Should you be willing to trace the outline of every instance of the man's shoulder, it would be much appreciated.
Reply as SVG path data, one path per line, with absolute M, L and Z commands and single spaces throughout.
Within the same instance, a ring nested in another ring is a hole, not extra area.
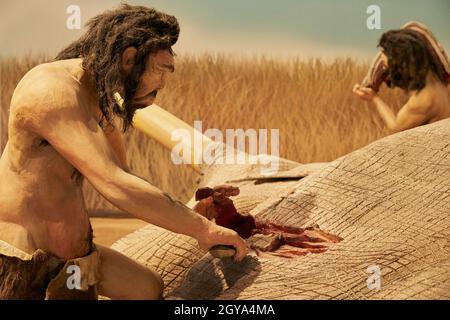
M 75 106 L 77 98 L 78 88 L 78 84 L 67 70 L 57 62 L 51 62 L 38 65 L 26 73 L 17 86 L 13 94 L 11 101 L 10 110 L 12 117 L 16 117 L 24 120 L 30 116 L 37 114 L 43 115 L 56 109 L 69 108 Z
M 19 104 L 21 105 L 30 103 L 34 105 L 48 99 L 52 100 L 55 96 L 61 98 L 76 92 L 77 88 L 77 83 L 64 66 L 57 61 L 55 62 L 45 63 L 38 65 L 27 72 L 17 85 L 12 97 L 11 104 L 14 105 Z

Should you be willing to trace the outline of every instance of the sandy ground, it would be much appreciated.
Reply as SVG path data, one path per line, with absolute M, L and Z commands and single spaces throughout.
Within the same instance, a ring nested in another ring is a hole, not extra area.
M 111 218 L 95 217 L 91 218 L 91 222 L 94 232 L 94 242 L 106 246 L 110 246 L 116 241 L 122 237 L 148 224 L 141 220 L 130 218 Z

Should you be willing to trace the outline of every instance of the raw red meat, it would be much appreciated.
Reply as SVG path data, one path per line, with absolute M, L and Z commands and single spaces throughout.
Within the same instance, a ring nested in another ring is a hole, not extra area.
M 254 216 L 248 215 L 242 215 L 238 213 L 232 201 L 229 197 L 239 195 L 239 189 L 228 185 L 221 185 L 214 188 L 207 187 L 198 189 L 195 195 L 195 199 L 199 201 L 194 208 L 194 210 L 210 219 L 214 218 L 216 223 L 221 226 L 234 230 L 243 238 L 248 240 L 251 248 L 255 249 L 258 254 L 263 252 L 282 257 L 288 257 L 301 256 L 310 253 L 319 253 L 327 251 L 329 243 L 336 243 L 342 240 L 340 237 L 333 235 L 321 230 L 317 227 L 301 228 L 290 226 L 282 226 L 255 220 Z

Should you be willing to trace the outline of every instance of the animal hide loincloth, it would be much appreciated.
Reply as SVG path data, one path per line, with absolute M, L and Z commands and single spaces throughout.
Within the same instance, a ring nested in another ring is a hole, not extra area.
M 99 253 L 94 247 L 87 256 L 73 259 L 65 261 L 53 255 L 38 249 L 31 255 L 24 252 L 16 248 L 5 242 L 0 240 L 0 299 L 30 300 L 41 299 L 51 300 L 66 299 L 84 300 L 89 299 L 97 299 L 97 292 Z M 79 274 L 79 278 L 75 275 Z

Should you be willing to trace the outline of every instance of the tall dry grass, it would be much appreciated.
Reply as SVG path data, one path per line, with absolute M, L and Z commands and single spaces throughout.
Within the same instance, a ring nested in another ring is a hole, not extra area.
M 193 126 L 193 120 L 203 120 L 203 130 L 210 128 L 241 128 L 245 129 L 280 128 L 280 156 L 303 163 L 319 161 L 330 161 L 365 145 L 387 134 L 383 124 L 374 107 L 353 96 L 351 89 L 354 83 L 360 82 L 368 68 L 368 63 L 358 63 L 348 58 L 325 63 L 318 59 L 308 60 L 293 59 L 286 61 L 279 61 L 261 57 L 250 59 L 219 55 L 203 55 L 199 56 L 178 56 L 176 63 L 176 71 L 168 82 L 167 87 L 159 93 L 156 103 Z M 136 130 L 132 130 L 125 135 L 129 165 L 133 172 L 184 201 L 190 198 L 194 190 L 194 182 L 197 176 L 189 167 L 172 165 L 170 153 L 157 143 Z M 7 120 L 10 99 L 15 86 L 28 69 L 44 61 L 45 57 L 28 57 L 20 59 L 0 59 L 0 151 L 7 142 Z M 84 189 L 89 209 L 112 209 L 89 185 Z M 380 94 L 396 111 L 407 99 L 399 90 L 384 90 Z

